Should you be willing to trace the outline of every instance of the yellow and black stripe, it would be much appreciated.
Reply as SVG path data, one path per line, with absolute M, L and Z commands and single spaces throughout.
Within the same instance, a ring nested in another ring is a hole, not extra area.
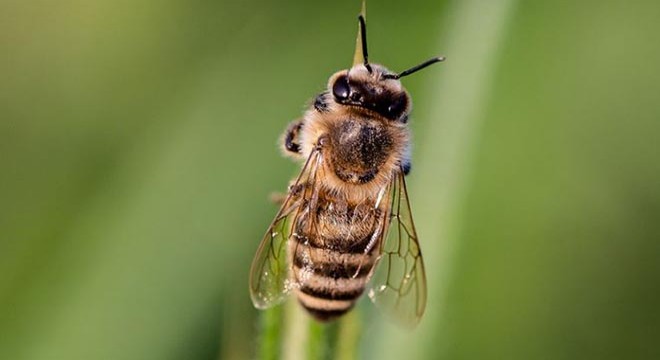
M 292 242 L 293 270 L 299 287 L 297 290 L 298 300 L 305 309 L 318 320 L 325 321 L 331 320 L 349 311 L 364 291 L 368 276 L 375 262 L 375 251 L 364 253 L 371 237 L 370 233 L 358 242 L 352 242 L 345 239 L 334 239 L 326 240 L 318 236 L 295 236 Z

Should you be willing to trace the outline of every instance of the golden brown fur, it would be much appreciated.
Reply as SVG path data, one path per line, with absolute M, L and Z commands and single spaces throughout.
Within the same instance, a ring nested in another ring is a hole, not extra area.
M 319 112 L 312 107 L 306 111 L 303 120 L 303 124 L 298 135 L 300 140 L 301 156 L 305 160 L 317 144 L 319 138 L 332 132 L 346 122 L 365 123 L 381 128 L 392 140 L 392 149 L 386 154 L 386 161 L 380 166 L 380 170 L 372 181 L 362 184 L 354 184 L 348 183 L 338 178 L 334 171 L 335 166 L 350 167 L 355 164 L 342 163 L 340 158 L 333 159 L 338 162 L 326 161 L 321 171 L 321 178 L 324 185 L 333 191 L 350 197 L 354 201 L 377 195 L 380 190 L 390 182 L 392 171 L 399 168 L 409 155 L 410 134 L 406 123 L 387 119 L 374 111 L 357 106 L 349 106 L 330 101 L 328 105 L 330 111 L 324 112 Z M 350 77 L 352 81 L 372 84 L 376 87 L 387 87 L 388 90 L 400 92 L 408 96 L 398 80 L 382 80 L 369 74 L 361 65 L 350 69 Z M 330 156 L 339 150 L 330 142 L 322 151 L 326 159 L 334 157 Z M 328 86 L 331 93 L 333 82 L 339 76 L 348 72 L 344 70 L 331 75 Z M 372 65 L 375 71 L 383 68 L 377 65 Z M 405 115 L 410 111 L 410 105 L 408 105 Z

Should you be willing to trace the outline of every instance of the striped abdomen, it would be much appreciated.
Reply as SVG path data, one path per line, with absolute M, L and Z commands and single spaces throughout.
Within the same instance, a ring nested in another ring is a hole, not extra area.
M 329 320 L 341 315 L 350 310 L 364 290 L 367 280 L 378 254 L 374 233 L 378 235 L 381 211 L 363 203 L 357 206 L 351 206 L 330 200 L 320 200 L 315 211 L 306 212 L 294 225 L 292 241 L 289 241 L 293 281 L 300 285 L 297 289 L 298 299 L 302 306 L 319 320 Z

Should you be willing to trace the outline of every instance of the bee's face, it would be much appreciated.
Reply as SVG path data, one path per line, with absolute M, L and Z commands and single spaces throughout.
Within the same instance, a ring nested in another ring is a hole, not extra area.
M 390 72 L 385 68 L 376 64 L 371 65 L 371 73 L 361 64 L 355 66 L 349 70 L 342 70 L 331 76 L 328 85 L 329 92 L 333 94 L 334 101 L 339 104 L 347 106 L 355 106 L 367 109 L 375 112 L 387 119 L 393 121 L 406 121 L 410 106 L 410 98 L 398 79 L 387 78 L 382 76 Z

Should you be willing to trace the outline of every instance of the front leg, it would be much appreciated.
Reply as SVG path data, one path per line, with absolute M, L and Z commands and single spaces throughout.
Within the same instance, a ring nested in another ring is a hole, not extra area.
M 299 134 L 301 129 L 303 125 L 303 121 L 304 120 L 300 119 L 290 123 L 283 135 L 282 145 L 284 154 L 296 157 L 300 157 L 302 151 L 299 140 Z
M 402 162 L 402 171 L 404 175 L 408 175 L 410 173 L 411 169 L 411 158 L 410 160 L 409 158 Z

